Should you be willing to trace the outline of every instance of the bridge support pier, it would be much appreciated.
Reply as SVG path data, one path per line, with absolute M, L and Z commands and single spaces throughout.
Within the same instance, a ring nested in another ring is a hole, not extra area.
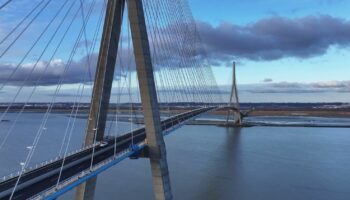
M 148 39 L 142 1 L 138 0 L 127 0 L 130 25 L 136 63 L 136 69 L 138 77 L 143 109 L 146 134 L 148 148 L 152 174 L 153 186 L 155 197 L 156 200 L 168 200 L 172 199 L 170 180 L 168 169 L 165 144 L 162 131 L 155 83 Z
M 125 0 L 109 0 L 108 2 L 104 26 L 96 72 L 91 103 L 90 110 L 85 138 L 84 146 L 88 146 L 94 144 L 94 142 L 103 140 L 109 103 L 115 68 L 120 33 L 123 16 L 123 12 L 125 4 Z M 77 187 L 75 200 L 93 200 L 97 180 L 96 176 Z
M 229 120 L 230 121 L 231 116 L 233 116 L 233 125 L 238 125 L 238 126 L 242 124 L 242 115 L 239 111 L 233 110 L 228 110 L 227 113 L 226 124 L 228 125 L 230 124 Z M 232 115 L 231 113 L 232 111 Z
M 125 4 L 127 3 L 130 25 L 136 63 L 136 68 L 139 84 L 143 109 L 147 142 L 152 173 L 152 178 L 155 196 L 155 200 L 168 200 L 172 199 L 171 189 L 166 154 L 165 144 L 162 131 L 157 96 L 154 79 L 153 70 L 143 8 L 142 0 L 108 0 L 107 10 L 105 19 L 104 28 L 101 44 L 92 98 L 87 131 L 84 146 L 92 145 L 94 142 L 103 140 L 107 114 L 113 79 L 119 40 Z M 77 187 L 76 200 L 89 200 L 93 199 L 97 178 L 94 178 Z
M 75 196 L 76 200 L 92 200 L 94 199 L 94 195 L 97 181 L 97 177 L 95 177 L 91 179 L 77 187 Z
M 234 114 L 234 118 L 237 119 L 236 122 L 239 126 L 240 125 L 242 124 L 242 114 L 239 112 L 235 112 Z

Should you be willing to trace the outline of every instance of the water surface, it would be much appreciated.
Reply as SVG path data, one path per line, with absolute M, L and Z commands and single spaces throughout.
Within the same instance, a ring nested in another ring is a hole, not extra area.
M 174 199 L 189 200 L 211 200 L 215 199 L 234 200 L 269 200 L 273 199 L 294 200 L 348 200 L 350 196 L 350 133 L 348 128 L 308 128 L 286 127 L 267 127 L 229 128 L 210 126 L 184 126 L 166 137 L 168 160 Z M 96 193 L 96 199 L 153 199 L 153 195 L 149 162 L 145 158 L 136 160 L 125 160 L 107 171 L 99 175 Z M 0 175 L 4 175 L 20 167 L 18 163 L 24 159 L 28 151 L 25 147 L 31 144 L 42 116 L 35 113 L 25 113 L 19 120 L 21 126 L 17 126 L 5 145 L 1 150 L 0 165 Z M 43 134 L 32 162 L 34 164 L 57 155 L 63 137 L 62 133 L 65 129 L 68 118 L 63 114 L 55 114 L 50 118 L 45 134 Z M 70 147 L 72 150 L 80 147 L 86 123 L 85 119 L 77 119 Z M 11 122 L 1 123 L 0 141 L 2 141 L 4 134 L 11 124 Z M 132 126 L 127 123 L 120 123 L 119 128 L 127 130 Z M 69 199 L 73 198 L 73 192 L 69 192 L 60 199 Z M 12 121 L 14 116 L 7 117 Z

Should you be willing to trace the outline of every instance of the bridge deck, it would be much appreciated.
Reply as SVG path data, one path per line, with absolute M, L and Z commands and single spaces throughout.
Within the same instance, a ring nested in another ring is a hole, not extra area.
M 132 136 L 134 144 L 144 141 L 146 137 L 145 128 L 140 128 L 117 138 L 110 138 L 106 140 L 108 144 L 104 146 L 98 145 L 83 150 L 68 156 L 64 159 L 62 158 L 48 164 L 24 173 L 22 175 L 19 181 L 18 185 L 14 194 L 13 199 L 26 199 L 38 194 L 51 188 L 57 184 L 58 179 L 62 163 L 64 164 L 60 180 L 62 182 L 79 173 L 90 168 L 93 150 L 94 148 L 93 165 L 95 165 L 109 158 L 130 148 L 132 141 Z M 204 113 L 215 108 L 216 107 L 210 107 L 206 108 L 202 108 L 180 114 L 169 118 L 162 121 L 162 129 L 163 131 L 167 130 L 203 113 Z M 0 183 L 0 199 L 2 200 L 9 199 L 12 191 L 18 179 L 18 175 Z M 116 139 L 116 145 L 114 144 Z

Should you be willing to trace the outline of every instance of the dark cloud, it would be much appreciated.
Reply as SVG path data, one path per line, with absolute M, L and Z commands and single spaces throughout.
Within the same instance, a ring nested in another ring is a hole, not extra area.
M 350 44 L 350 22 L 342 19 L 336 18 L 326 15 L 310 16 L 301 18 L 291 19 L 276 16 L 258 21 L 254 23 L 246 25 L 236 25 L 229 23 L 223 23 L 216 27 L 204 22 L 199 22 L 198 27 L 202 36 L 202 40 L 207 50 L 212 65 L 223 65 L 232 66 L 231 59 L 242 58 L 253 60 L 273 60 L 288 57 L 307 58 L 324 54 L 332 46 L 345 47 Z M 179 36 L 173 31 L 171 26 L 165 28 L 159 36 L 163 40 L 156 40 L 150 39 L 151 52 L 154 60 L 153 62 L 155 70 L 159 70 L 165 66 L 176 69 L 192 66 L 197 63 L 197 65 L 206 65 L 205 59 L 206 55 L 199 41 L 187 41 L 185 35 Z M 87 55 L 79 60 L 73 61 L 68 71 L 63 72 L 67 64 L 65 60 L 57 59 L 49 63 L 43 60 L 39 62 L 35 70 L 31 72 L 33 68 L 34 64 L 30 63 L 23 64 L 9 80 L 8 85 L 35 85 L 55 85 L 64 74 L 63 84 L 81 83 L 83 81 L 85 72 L 87 68 Z M 131 49 L 119 49 L 117 64 L 116 78 L 124 75 L 123 70 L 126 71 L 135 69 L 135 64 Z M 16 67 L 16 64 L 10 64 L 0 63 L 0 84 L 6 82 Z M 85 81 L 91 81 L 94 76 L 98 55 L 93 53 L 90 57 L 91 68 Z M 79 43 L 80 50 L 84 50 L 86 42 Z M 266 79 L 262 82 L 268 83 L 273 81 L 272 80 Z M 288 85 L 278 84 L 278 87 L 288 87 Z M 314 88 L 327 86 L 318 85 Z M 87 41 L 89 47 L 92 43 Z M 25 78 L 31 73 L 30 78 Z M 166 41 L 164 38 L 171 38 Z M 45 71 L 46 65 L 49 68 Z M 41 81 L 36 83 L 36 79 Z
M 73 84 L 85 82 L 87 84 L 91 83 L 91 80 L 94 80 L 98 57 L 98 53 L 94 53 L 87 56 L 85 56 L 78 60 L 68 64 L 66 60 L 59 59 L 55 59 L 50 62 L 43 60 L 36 63 L 26 63 L 19 66 L 15 64 L 0 64 L 0 85 L 3 84 L 15 86 L 32 86 L 36 85 L 41 86 L 55 85 L 61 82 L 61 84 Z M 127 53 L 128 49 L 123 49 L 119 55 L 116 62 L 115 79 L 125 76 L 126 71 L 135 70 L 135 63 L 133 57 L 130 57 L 130 53 Z
M 267 83 L 273 82 L 273 79 L 269 78 L 264 78 L 266 79 L 262 80 L 262 82 Z
M 94 79 L 96 67 L 97 66 L 98 54 L 94 53 L 84 57 L 77 61 L 73 61 L 68 66 L 67 61 L 60 59 L 56 59 L 50 62 L 43 60 L 38 62 L 37 64 L 33 63 L 26 63 L 19 66 L 15 64 L 4 64 L 0 63 L 0 84 L 3 84 L 15 86 L 30 86 L 37 85 L 42 86 L 57 85 L 61 80 L 62 84 L 89 83 Z M 189 67 L 193 67 L 194 63 L 206 64 L 202 60 L 201 55 L 189 52 L 188 53 L 185 59 L 178 51 L 173 50 L 180 47 L 175 46 L 170 52 L 156 51 L 152 47 L 153 65 L 155 71 L 169 67 L 169 69 L 176 69 Z M 126 76 L 127 73 L 135 71 L 136 66 L 132 48 L 123 48 L 118 51 L 115 73 L 115 79 Z M 85 42 L 81 42 L 79 46 L 83 52 L 85 47 Z M 155 46 L 166 45 L 164 44 L 159 44 L 151 43 L 151 47 Z
M 94 68 L 97 59 L 96 55 L 91 55 L 90 58 L 92 66 L 89 71 L 86 63 L 87 57 L 82 58 L 80 61 L 74 62 L 74 60 L 66 71 L 65 70 L 67 63 L 60 59 L 55 59 L 50 62 L 46 61 L 41 61 L 36 64 L 34 63 L 27 63 L 17 67 L 17 65 L 11 64 L 0 64 L 1 73 L 0 76 L 0 83 L 2 84 L 19 86 L 22 85 L 27 86 L 38 85 L 42 86 L 49 85 L 55 85 L 61 80 L 63 84 L 71 84 L 91 81 L 90 76 L 93 77 L 95 66 Z M 84 81 L 84 73 L 86 76 Z
M 287 57 L 306 58 L 325 54 L 330 46 L 345 47 L 350 44 L 350 21 L 326 15 L 319 15 L 292 19 L 276 16 L 268 18 L 246 25 L 236 25 L 228 22 L 220 24 L 219 26 L 212 26 L 211 24 L 203 22 L 198 22 L 199 29 L 206 47 L 211 58 L 217 61 L 222 61 L 228 58 L 243 58 L 251 60 L 275 60 Z

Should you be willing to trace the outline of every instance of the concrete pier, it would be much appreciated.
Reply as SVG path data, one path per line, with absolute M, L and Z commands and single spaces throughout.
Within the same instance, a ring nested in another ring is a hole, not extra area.
M 135 57 L 136 61 L 136 66 L 143 109 L 145 126 L 149 152 L 154 192 L 156 200 L 168 200 L 172 199 L 171 189 L 166 154 L 166 150 L 162 132 L 159 109 L 153 71 L 149 45 L 143 8 L 142 1 L 138 0 L 128 0 L 128 11 Z
M 95 143 L 93 142 L 103 140 L 109 105 L 111 91 L 114 75 L 119 39 L 124 10 L 125 0 L 109 0 L 108 2 L 103 32 L 96 71 L 90 110 L 87 127 L 84 144 L 84 146 L 88 146 Z M 97 177 L 95 177 L 77 187 L 76 196 L 76 200 L 93 200 Z
M 139 84 L 143 109 L 146 134 L 148 144 L 149 156 L 152 172 L 152 176 L 155 198 L 157 200 L 168 200 L 172 199 L 169 174 L 168 170 L 165 145 L 162 132 L 161 124 L 152 64 L 142 1 L 138 0 L 109 0 L 108 2 L 100 51 L 92 98 L 87 131 L 84 146 L 89 145 L 94 143 L 94 141 L 99 141 L 103 139 L 109 102 L 115 67 L 120 33 L 124 10 L 124 5 L 127 4 L 136 64 L 136 68 Z M 96 183 L 96 178 L 88 181 L 77 188 L 76 199 L 81 200 L 93 199 Z

